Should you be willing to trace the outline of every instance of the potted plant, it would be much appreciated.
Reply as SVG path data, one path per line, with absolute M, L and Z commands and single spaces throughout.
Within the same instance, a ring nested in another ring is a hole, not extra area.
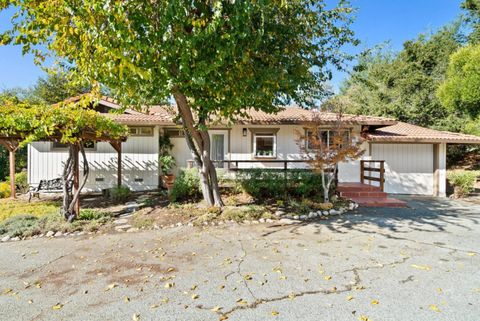
M 162 174 L 161 178 L 165 186 L 169 189 L 172 187 L 175 180 L 175 176 L 172 171 L 176 164 L 174 157 L 170 154 L 170 150 L 174 147 L 170 140 L 170 136 L 166 135 L 160 135 L 159 140 L 159 164 Z
M 171 188 L 173 185 L 175 180 L 175 176 L 172 172 L 172 170 L 175 165 L 175 159 L 170 155 L 162 155 L 159 157 L 161 172 L 162 170 L 162 179 L 164 183 L 167 188 Z

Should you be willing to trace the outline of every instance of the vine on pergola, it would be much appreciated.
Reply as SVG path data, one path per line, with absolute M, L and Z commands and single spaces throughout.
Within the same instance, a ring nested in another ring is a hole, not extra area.
M 129 134 L 126 126 L 119 124 L 95 111 L 91 106 L 95 95 L 85 95 L 78 102 L 62 103 L 56 105 L 34 104 L 22 101 L 13 96 L 0 96 L 0 139 L 22 146 L 34 141 L 55 141 L 69 146 L 69 155 L 64 167 L 62 176 L 63 184 L 63 196 L 62 213 L 69 222 L 79 214 L 79 195 L 88 177 L 89 170 L 84 147 L 85 141 L 120 141 Z M 72 192 L 71 185 L 72 180 L 78 179 L 79 165 L 79 153 L 82 157 L 83 163 L 83 178 L 81 183 L 77 180 L 75 191 Z

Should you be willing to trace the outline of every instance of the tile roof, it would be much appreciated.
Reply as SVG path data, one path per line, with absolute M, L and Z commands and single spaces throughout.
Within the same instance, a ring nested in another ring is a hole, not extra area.
M 165 119 L 165 117 L 140 113 L 136 114 L 126 114 L 128 113 L 123 114 L 107 113 L 102 115 L 112 119 L 117 122 L 122 124 L 129 125 L 172 125 L 173 122 Z
M 314 121 L 327 124 L 335 123 L 338 119 L 338 115 L 336 113 L 326 112 L 321 112 L 309 110 L 298 107 L 285 107 L 275 114 L 271 114 L 252 109 L 246 110 L 247 117 L 239 118 L 235 123 L 242 124 L 297 124 L 308 123 Z M 396 121 L 389 118 L 368 116 L 343 114 L 341 119 L 343 123 L 347 124 L 370 125 L 391 125 L 396 123 Z
M 401 142 L 446 143 L 473 144 L 480 144 L 480 136 L 469 135 L 444 131 L 440 131 L 426 128 L 402 122 L 398 122 L 397 124 L 377 129 L 367 135 L 368 140 L 375 142 Z

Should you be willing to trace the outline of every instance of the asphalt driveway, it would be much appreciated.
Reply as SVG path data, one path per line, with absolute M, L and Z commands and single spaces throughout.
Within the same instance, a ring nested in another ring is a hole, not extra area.
M 321 221 L 286 224 L 211 227 L 204 229 L 183 227 L 165 230 L 54 239 L 42 239 L 0 244 L 0 320 L 230 320 L 480 320 L 480 206 L 456 201 L 424 198 L 408 198 L 410 209 L 359 209 L 356 213 Z

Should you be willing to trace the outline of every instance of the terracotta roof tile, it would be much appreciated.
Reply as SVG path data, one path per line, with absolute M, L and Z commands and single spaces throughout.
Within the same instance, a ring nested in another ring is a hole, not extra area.
M 174 124 L 170 121 L 161 116 L 151 115 L 141 113 L 137 114 L 118 114 L 110 113 L 108 114 L 102 114 L 102 115 L 112 119 L 117 122 L 122 124 L 131 125 L 169 125 Z
M 336 122 L 338 118 L 337 113 L 323 112 L 318 112 L 297 107 L 285 107 L 275 114 L 269 114 L 261 111 L 250 109 L 246 112 L 248 116 L 238 119 L 236 123 L 245 124 L 299 124 L 311 122 L 313 120 L 319 121 L 328 124 Z M 342 122 L 348 124 L 371 125 L 391 125 L 396 123 L 396 121 L 392 119 L 381 117 L 377 117 L 357 115 L 343 114 L 342 117 Z
M 368 134 L 368 139 L 375 142 L 413 142 L 438 143 L 442 142 L 447 143 L 472 144 L 480 144 L 480 137 L 478 136 L 435 130 L 422 127 L 402 122 L 398 122 L 397 124 L 390 126 L 380 128 Z

